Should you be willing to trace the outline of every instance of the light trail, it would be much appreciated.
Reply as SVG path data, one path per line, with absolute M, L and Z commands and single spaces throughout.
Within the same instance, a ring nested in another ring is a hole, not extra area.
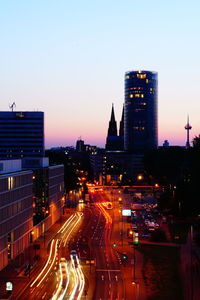
M 47 268 L 51 260 L 52 252 L 54 250 L 52 250 L 55 243 L 55 242 L 54 238 L 51 242 L 50 251 L 48 259 L 44 267 L 37 277 L 36 278 L 32 283 L 30 286 L 31 288 L 35 283 L 39 278 L 40 278 Z M 57 246 L 57 243 L 56 244 Z
M 69 300 L 80 300 L 82 296 L 85 284 L 85 280 L 81 267 L 79 260 L 77 256 L 76 257 L 71 255 L 70 257 L 71 257 L 72 270 L 74 278 L 75 278 L 75 282 L 73 290 L 69 298 Z
M 52 298 L 51 300 L 63 300 L 64 297 L 67 291 L 67 290 L 69 283 L 69 276 L 68 267 L 66 262 L 62 262 L 59 264 L 60 280 L 60 281 L 56 292 Z M 64 271 L 63 269 L 64 267 Z
M 71 224 L 71 220 L 75 217 L 75 214 L 74 214 L 72 215 L 71 215 L 69 219 L 65 222 L 57 233 L 63 233 L 63 232 L 69 224 L 70 222 Z
M 80 222 L 83 215 L 83 213 L 77 213 L 78 219 L 72 228 L 69 232 L 66 238 L 65 237 L 64 246 L 65 247 L 67 243 L 67 241 L 71 233 L 79 222 Z
M 70 217 L 62 226 L 58 231 L 57 234 L 61 234 L 62 236 L 61 238 L 53 239 L 50 244 L 50 250 L 49 255 L 47 261 L 45 265 L 39 274 L 31 284 L 30 286 L 31 288 L 36 284 L 35 288 L 40 286 L 42 282 L 46 279 L 48 274 L 52 271 L 52 267 L 56 264 L 55 263 L 57 257 L 58 249 L 58 245 L 60 245 L 60 242 L 63 242 L 65 246 L 72 232 L 80 221 L 83 215 L 83 213 L 76 213 L 70 216 Z M 63 282 L 64 282 L 63 275 L 60 270 L 60 280 L 57 287 L 56 292 L 53 296 L 52 300 L 60 300 L 64 299 L 66 293 L 69 285 L 69 277 L 70 279 L 68 268 L 66 263 L 66 268 L 67 277 L 64 285 Z M 77 272 L 74 267 L 74 269 L 75 287 L 74 289 L 76 294 L 76 291 L 80 284 L 81 281 L 81 284 L 80 293 L 82 293 L 84 285 L 83 283 L 84 279 L 84 277 L 82 273 L 81 275 L 82 269 L 77 275 Z M 59 270 L 61 267 L 59 264 Z M 81 299 L 79 298 L 73 298 L 76 299 Z M 72 295 L 73 297 L 73 292 Z
M 77 289 L 78 287 L 78 278 L 77 273 L 75 269 L 75 266 L 74 261 L 71 257 L 72 269 L 73 270 L 71 270 L 73 274 L 74 280 L 75 282 L 74 287 L 71 294 L 69 298 L 69 300 L 73 300 Z
M 55 242 L 55 240 L 54 238 L 51 242 L 50 251 L 47 262 L 46 263 L 44 267 L 40 273 L 32 283 L 30 286 L 31 287 L 33 286 L 46 270 L 51 260 L 52 252 L 53 247 Z M 64 229 L 65 231 L 66 229 L 73 220 L 75 218 L 75 214 L 71 216 L 70 217 L 63 225 L 59 230 L 57 233 L 63 233 Z M 55 259 L 55 258 L 57 250 L 57 246 L 58 240 L 56 240 L 56 250 L 54 254 L 53 261 L 54 263 Z M 43 280 L 43 278 L 40 283 L 36 286 L 38 287 Z M 45 276 L 44 279 L 46 276 L 45 274 Z M 51 265 L 52 267 L 52 264 Z
M 55 262 L 56 257 L 57 253 L 57 250 L 58 240 L 56 240 L 55 245 L 55 251 L 53 257 L 53 259 L 49 267 L 49 268 L 44 276 L 41 280 L 37 285 L 38 288 L 40 284 L 41 284 L 48 274 L 53 266 L 53 265 Z

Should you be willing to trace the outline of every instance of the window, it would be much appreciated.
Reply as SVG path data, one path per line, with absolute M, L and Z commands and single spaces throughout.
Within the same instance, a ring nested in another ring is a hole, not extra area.
M 8 177 L 8 190 L 10 190 L 14 188 L 14 177 Z
M 146 78 L 146 74 L 139 74 L 138 72 L 137 77 L 137 78 L 141 79 L 145 79 Z
M 134 126 L 133 129 L 136 130 L 144 130 L 146 128 L 143 126 Z

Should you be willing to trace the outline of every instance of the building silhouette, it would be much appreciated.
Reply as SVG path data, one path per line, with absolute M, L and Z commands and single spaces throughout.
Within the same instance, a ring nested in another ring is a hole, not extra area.
M 123 141 L 124 133 L 124 117 L 123 119 L 124 114 L 122 110 L 122 117 L 120 123 L 119 136 L 118 134 L 117 127 L 117 123 L 115 119 L 114 106 L 112 103 L 111 117 L 109 123 L 108 132 L 107 134 L 106 145 L 105 147 L 107 151 L 119 151 L 123 150 L 123 146 L 124 140 Z
M 158 144 L 157 123 L 157 73 L 148 71 L 131 71 L 125 73 L 125 91 L 124 114 L 124 150 L 130 152 L 130 153 L 141 154 L 147 150 L 156 149 Z

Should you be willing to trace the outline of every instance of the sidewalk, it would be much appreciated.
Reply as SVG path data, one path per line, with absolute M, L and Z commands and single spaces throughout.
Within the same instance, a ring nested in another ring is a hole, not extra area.
M 37 273 L 41 270 L 45 263 L 47 259 L 49 250 L 49 243 L 54 237 L 57 232 L 64 222 L 69 218 L 70 214 L 66 214 L 56 223 L 47 231 L 46 230 L 45 235 L 41 236 L 36 240 L 26 249 L 24 253 L 22 253 L 18 256 L 5 268 L 0 272 L 0 299 L 10 299 L 17 300 L 23 292 L 26 287 L 31 281 L 33 277 L 33 274 Z M 12 295 L 6 294 L 6 282 L 13 282 L 13 290 Z M 31 267 L 29 272 L 28 265 L 32 266 Z M 39 248 L 34 250 L 34 247 Z

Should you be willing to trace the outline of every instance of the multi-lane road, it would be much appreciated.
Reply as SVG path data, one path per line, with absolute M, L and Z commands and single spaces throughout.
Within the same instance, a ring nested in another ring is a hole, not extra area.
M 122 206 L 118 198 L 126 197 L 118 190 L 109 189 L 104 191 L 98 190 L 94 193 L 90 193 L 91 197 L 90 203 L 85 204 L 81 204 L 77 207 L 77 211 L 72 214 L 55 234 L 53 239 L 49 245 L 49 255 L 45 264 L 42 268 L 39 273 L 33 272 L 31 282 L 25 291 L 21 294 L 19 299 L 23 300 L 28 299 L 60 300 L 64 299 L 75 300 L 75 299 L 114 300 L 145 299 L 144 293 L 139 292 L 139 280 L 141 281 L 141 276 L 140 271 L 142 263 L 142 256 L 136 251 L 131 248 L 127 235 L 127 227 L 132 226 L 122 219 Z M 109 201 L 112 205 L 108 206 L 104 204 Z M 140 277 L 136 282 L 135 277 Z

